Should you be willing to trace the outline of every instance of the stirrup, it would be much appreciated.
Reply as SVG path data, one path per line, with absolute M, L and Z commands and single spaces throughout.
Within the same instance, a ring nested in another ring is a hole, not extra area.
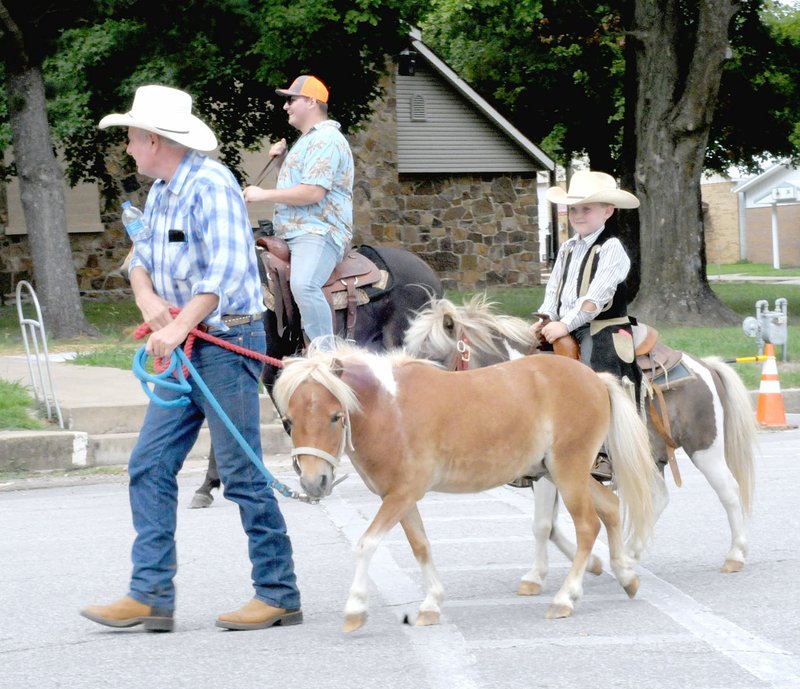
M 526 476 L 522 476 L 510 482 L 509 481 L 507 485 L 514 487 L 521 488 L 527 488 L 532 487 L 534 483 L 534 479 Z
M 612 480 L 612 468 L 610 460 L 607 454 L 600 452 L 595 459 L 595 461 L 590 473 L 591 473 L 592 477 L 601 482 L 610 481 Z

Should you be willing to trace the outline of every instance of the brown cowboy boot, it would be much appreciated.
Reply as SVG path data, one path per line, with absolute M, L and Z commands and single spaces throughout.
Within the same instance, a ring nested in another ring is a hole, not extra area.
M 251 630 L 262 629 L 274 626 L 288 626 L 302 623 L 303 617 L 301 609 L 288 610 L 274 607 L 260 600 L 254 598 L 240 609 L 220 615 L 216 622 L 216 626 L 232 630 Z
M 108 605 L 92 605 L 80 611 L 81 615 L 99 624 L 117 628 L 126 628 L 142 624 L 147 631 L 155 631 L 168 632 L 172 631 L 174 626 L 173 611 L 146 605 L 126 595 L 122 598 Z

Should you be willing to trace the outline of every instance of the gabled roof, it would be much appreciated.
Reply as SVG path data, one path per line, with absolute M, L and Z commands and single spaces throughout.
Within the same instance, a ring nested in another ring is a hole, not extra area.
M 522 149 L 548 170 L 554 170 L 555 162 L 526 137 L 462 79 L 422 41 L 421 32 L 417 29 L 412 29 L 410 33 L 413 48 L 419 53 L 434 70 L 469 101 Z
M 764 183 L 774 176 L 779 176 L 782 172 L 786 172 L 789 168 L 785 162 L 779 162 L 763 172 L 748 179 L 735 186 L 731 191 L 735 193 L 747 191 L 753 187 Z

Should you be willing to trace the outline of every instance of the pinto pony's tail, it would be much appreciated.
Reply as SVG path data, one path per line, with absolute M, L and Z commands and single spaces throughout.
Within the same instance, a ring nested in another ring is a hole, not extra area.
M 657 516 L 655 497 L 665 489 L 653 457 L 647 429 L 638 412 L 636 406 L 614 376 L 608 373 L 598 373 L 606 387 L 611 405 L 611 420 L 606 446 L 612 462 L 615 483 L 620 497 L 623 520 L 627 539 L 632 538 L 643 546 L 649 541 Z
M 754 451 L 758 430 L 756 420 L 747 390 L 738 374 L 718 357 L 706 357 L 701 360 L 718 378 L 718 389 L 724 412 L 724 448 L 726 462 L 739 487 L 742 509 L 745 515 L 750 513 L 755 482 Z

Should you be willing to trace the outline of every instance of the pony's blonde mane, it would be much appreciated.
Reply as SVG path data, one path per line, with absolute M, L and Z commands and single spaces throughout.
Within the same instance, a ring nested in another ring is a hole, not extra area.
M 466 334 L 474 348 L 506 358 L 508 353 L 500 348 L 498 342 L 503 340 L 527 350 L 539 344 L 532 333 L 530 324 L 523 319 L 493 312 L 497 302 L 491 302 L 485 294 L 476 294 L 459 306 L 445 298 L 434 300 L 417 314 L 404 336 L 404 345 L 410 353 L 420 355 L 424 352 L 429 355 L 447 356 L 454 351 L 455 339 L 461 331 Z M 452 331 L 444 325 L 448 319 L 453 325 Z
M 278 413 L 284 414 L 290 400 L 300 386 L 306 382 L 315 382 L 326 388 L 342 406 L 344 411 L 351 412 L 361 411 L 361 406 L 353 389 L 343 381 L 340 375 L 343 366 L 351 362 L 370 364 L 370 360 L 387 360 L 391 369 L 411 363 L 432 363 L 427 361 L 417 359 L 400 350 L 383 353 L 375 353 L 349 344 L 338 342 L 333 351 L 322 351 L 310 349 L 306 357 L 294 357 L 286 359 L 282 370 L 276 381 L 272 394 Z

